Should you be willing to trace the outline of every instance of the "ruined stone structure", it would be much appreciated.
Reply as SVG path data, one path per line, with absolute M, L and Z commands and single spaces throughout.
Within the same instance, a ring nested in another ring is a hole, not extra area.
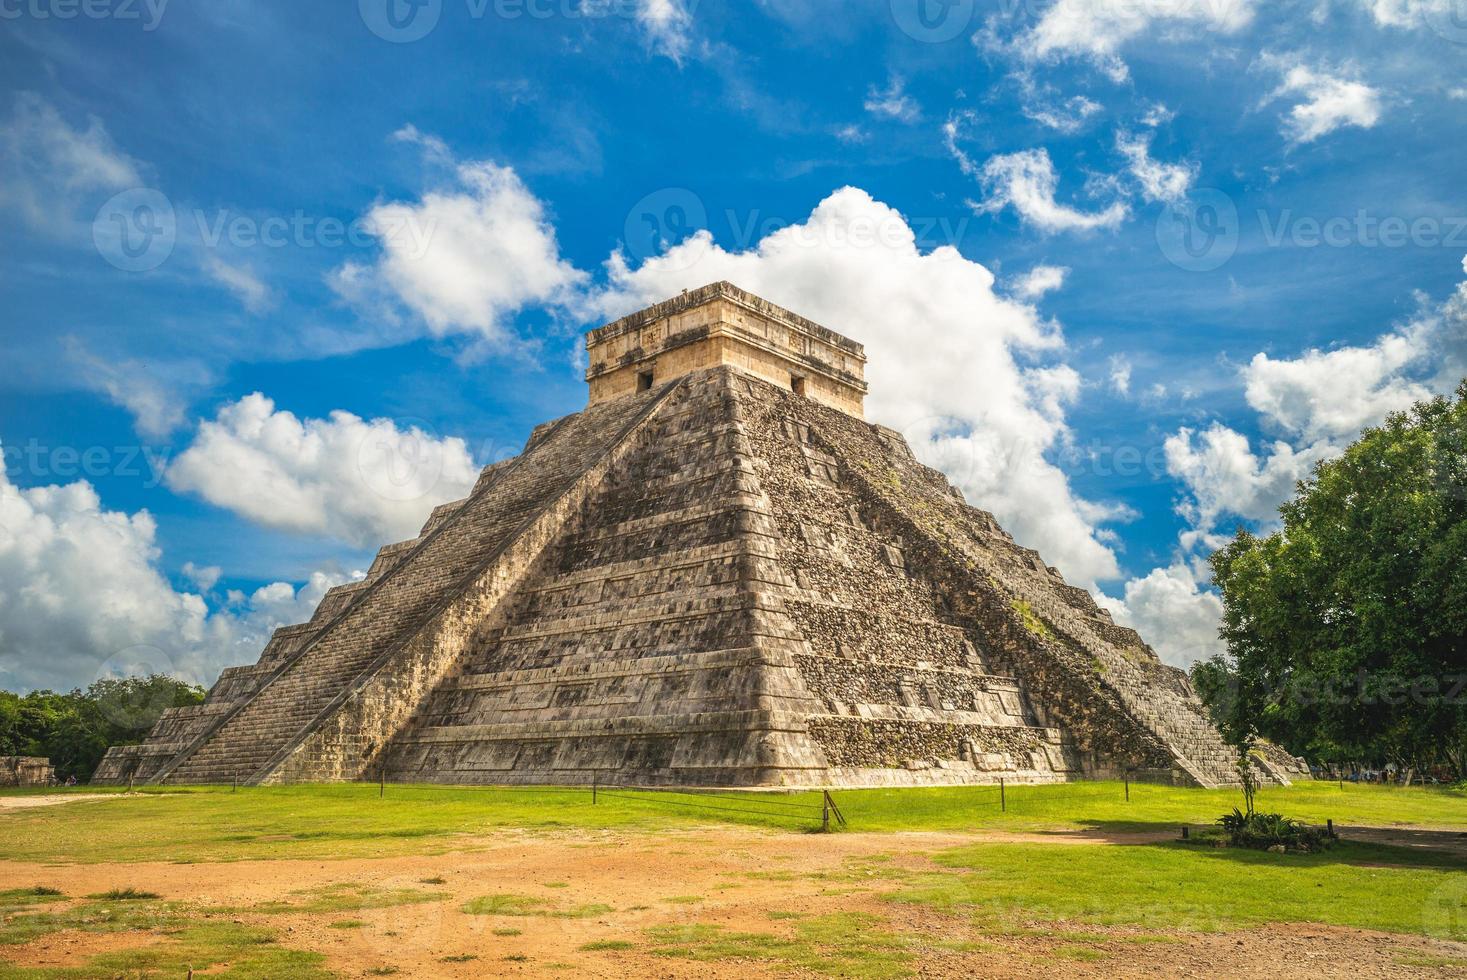
M 11 788 L 44 787 L 54 785 L 56 781 L 54 769 L 49 759 L 38 757 L 0 757 L 0 787 Z
M 490 784 L 615 782 L 645 785 L 733 786 L 912 785 L 1064 780 L 1141 771 L 1203 787 L 1236 781 L 1235 758 L 1206 720 L 1184 673 L 1163 665 L 1134 631 L 1116 625 L 1105 611 L 914 457 L 898 432 L 863 421 L 865 352 L 850 340 L 722 282 L 688 293 L 589 334 L 589 407 L 535 429 L 521 456 L 487 468 L 469 498 L 436 508 L 419 537 L 383 548 L 364 581 L 332 590 L 309 623 L 279 629 L 255 666 L 226 669 L 202 706 L 169 710 L 145 744 L 111 751 L 97 778 L 177 783 L 325 781 L 363 779 Z

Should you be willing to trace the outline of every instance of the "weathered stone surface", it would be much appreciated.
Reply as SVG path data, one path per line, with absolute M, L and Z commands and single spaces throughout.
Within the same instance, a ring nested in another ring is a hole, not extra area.
M 0 757 L 0 787 L 41 787 L 53 785 L 55 781 L 55 773 L 49 759 L 37 757 Z
M 391 780 L 505 784 L 601 782 L 712 786 L 911 785 L 1060 780 L 1141 770 L 1204 786 L 1234 781 L 1235 758 L 1207 722 L 1183 673 L 1162 665 L 1135 632 L 1123 628 L 914 457 L 899 434 L 859 419 L 864 356 L 857 344 L 721 283 L 591 333 L 593 402 L 586 411 L 537 428 L 521 456 L 487 469 L 469 499 L 437 508 L 418 539 L 384 547 L 365 582 L 331 591 L 310 623 L 279 630 L 256 666 L 226 670 L 202 707 L 169 711 L 144 745 L 111 752 L 99 777 L 193 782 L 346 780 L 386 773 Z

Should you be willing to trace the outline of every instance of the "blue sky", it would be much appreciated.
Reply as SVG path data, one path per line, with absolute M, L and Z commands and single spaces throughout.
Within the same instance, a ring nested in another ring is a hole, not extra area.
M 0 373 L 0 685 L 63 687 L 131 669 L 170 669 L 206 682 L 225 664 L 252 661 L 272 627 L 306 617 L 323 590 L 366 568 L 378 545 L 410 535 L 432 505 L 464 494 L 478 467 L 517 451 L 532 425 L 582 407 L 580 332 L 685 286 L 727 277 L 867 343 L 873 355 L 873 417 L 895 426 L 1025 542 L 1103 597 L 1175 664 L 1214 653 L 1217 610 L 1202 560 L 1237 524 L 1263 529 L 1295 480 L 1388 412 L 1453 388 L 1463 375 L 1467 220 L 1460 161 L 1467 121 L 1467 14 L 1455 0 L 790 0 L 721 4 L 684 0 L 368 0 L 328 4 L 192 0 L 0 0 L 0 333 L 8 369 Z

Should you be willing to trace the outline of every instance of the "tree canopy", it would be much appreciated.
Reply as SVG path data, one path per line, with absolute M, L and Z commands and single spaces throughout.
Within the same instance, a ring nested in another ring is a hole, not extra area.
M 140 743 L 166 709 L 202 703 L 205 689 L 162 675 L 141 678 L 97 680 L 86 689 L 63 694 L 41 690 L 23 696 L 0 690 L 0 756 L 14 755 L 50 758 L 60 780 L 73 776 L 82 781 L 89 778 L 110 746 Z
M 1226 654 L 1196 666 L 1193 679 L 1227 736 L 1239 746 L 1260 735 L 1310 758 L 1323 761 L 1394 762 L 1404 768 L 1447 766 L 1461 779 L 1467 762 L 1467 385 L 1465 381 L 1453 398 L 1424 402 L 1368 431 L 1339 457 L 1321 464 L 1281 510 L 1282 528 L 1263 538 L 1242 530 L 1212 558 L 1214 579 L 1223 596 Z

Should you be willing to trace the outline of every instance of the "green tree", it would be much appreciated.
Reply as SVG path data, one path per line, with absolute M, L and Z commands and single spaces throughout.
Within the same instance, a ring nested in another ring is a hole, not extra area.
M 1326 761 L 1387 760 L 1409 769 L 1446 764 L 1460 777 L 1467 775 L 1467 476 L 1467 384 L 1453 398 L 1424 402 L 1368 431 L 1339 458 L 1320 464 L 1282 511 L 1280 531 L 1262 538 L 1243 530 L 1211 559 L 1215 582 L 1223 593 L 1226 655 L 1198 666 L 1192 676 L 1227 737 L 1240 746 L 1261 735 L 1309 757 Z
M 39 690 L 23 696 L 0 691 L 0 754 L 49 757 L 60 780 L 73 776 L 82 781 L 89 779 L 110 746 L 140 743 L 166 709 L 201 703 L 206 693 L 202 688 L 162 675 L 95 682 L 86 689 L 63 694 Z

